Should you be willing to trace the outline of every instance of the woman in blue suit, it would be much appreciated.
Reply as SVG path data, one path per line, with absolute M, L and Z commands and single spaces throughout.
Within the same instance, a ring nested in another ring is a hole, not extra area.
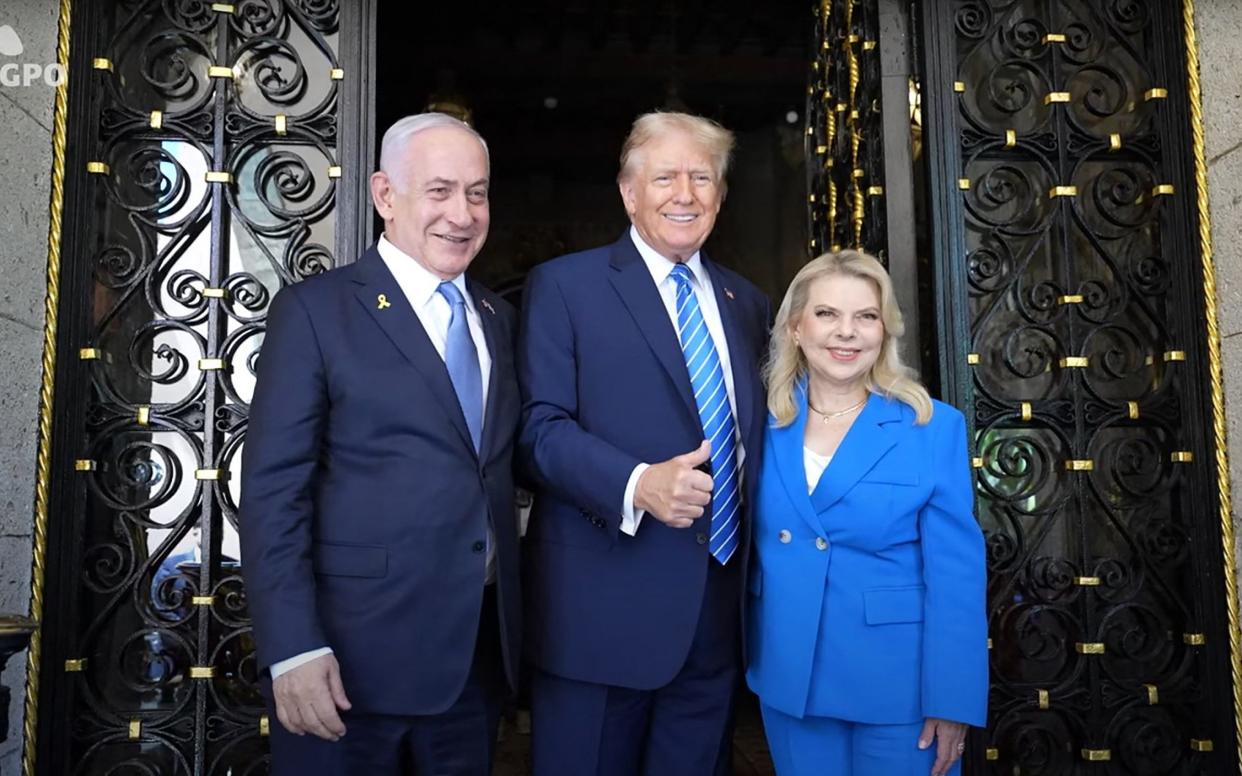
M 779 776 L 941 776 L 958 772 L 967 725 L 985 725 L 988 684 L 985 603 L 985 560 L 982 534 L 972 514 L 973 495 L 963 415 L 953 408 L 931 399 L 897 355 L 903 327 L 888 275 L 877 260 L 859 252 L 842 251 L 814 259 L 795 276 L 778 313 L 766 375 L 770 415 L 755 508 L 754 543 L 757 557 L 749 576 L 748 683 L 759 697 L 770 748 Z

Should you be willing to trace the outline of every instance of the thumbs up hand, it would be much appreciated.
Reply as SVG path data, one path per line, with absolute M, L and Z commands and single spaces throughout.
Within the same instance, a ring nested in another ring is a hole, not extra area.
M 642 509 L 671 527 L 684 528 L 692 526 L 695 520 L 703 515 L 705 506 L 710 502 L 713 484 L 710 472 L 710 443 L 705 439 L 698 448 L 647 468 L 639 478 L 636 488 L 634 501 L 637 508 Z

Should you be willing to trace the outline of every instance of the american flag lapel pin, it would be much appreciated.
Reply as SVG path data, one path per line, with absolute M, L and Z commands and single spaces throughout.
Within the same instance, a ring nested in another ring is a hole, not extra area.
M 493 307 L 490 302 L 486 299 L 480 299 L 480 303 L 490 314 L 495 315 L 495 311 Z
M 731 300 L 735 299 L 734 294 L 731 290 L 726 287 L 724 290 L 725 295 Z

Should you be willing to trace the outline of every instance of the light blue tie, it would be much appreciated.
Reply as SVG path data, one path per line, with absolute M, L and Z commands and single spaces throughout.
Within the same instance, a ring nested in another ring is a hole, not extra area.
M 445 363 L 463 413 L 476 451 L 480 448 L 482 424 L 482 381 L 477 350 L 469 328 L 464 296 L 452 282 L 442 282 L 437 290 L 449 302 L 452 313 L 447 332 L 445 355 Z
M 722 565 L 728 562 L 738 546 L 740 492 L 737 477 L 735 426 L 720 359 L 704 320 L 697 298 L 691 284 L 691 271 L 680 262 L 670 271 L 677 284 L 677 320 L 680 341 L 705 438 L 711 442 L 711 466 L 713 481 L 709 549 L 713 557 Z

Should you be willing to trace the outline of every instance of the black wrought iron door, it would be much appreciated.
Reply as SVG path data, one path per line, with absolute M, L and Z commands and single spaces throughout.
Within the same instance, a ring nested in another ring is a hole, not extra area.
M 257 774 L 266 772 L 266 731 L 241 576 L 236 509 L 248 406 L 267 305 L 277 289 L 350 259 L 358 227 L 356 185 L 368 144 L 343 106 L 364 113 L 358 84 L 363 3 L 343 10 L 337 0 L 242 0 L 230 4 L 186 0 L 79 3 L 75 13 L 61 321 L 53 511 L 50 523 L 37 763 L 39 772 L 61 774 Z M 351 70 L 342 63 L 342 50 L 351 51 Z
M 1184 9 L 1180 2 L 1089 0 L 938 0 L 918 8 L 925 56 L 922 86 L 942 372 L 945 392 L 973 418 L 978 517 L 987 535 L 992 684 L 989 730 L 974 739 L 972 772 L 996 774 L 1221 774 L 1237 772 L 1231 663 L 1199 240 L 1194 157 L 1188 108 Z

